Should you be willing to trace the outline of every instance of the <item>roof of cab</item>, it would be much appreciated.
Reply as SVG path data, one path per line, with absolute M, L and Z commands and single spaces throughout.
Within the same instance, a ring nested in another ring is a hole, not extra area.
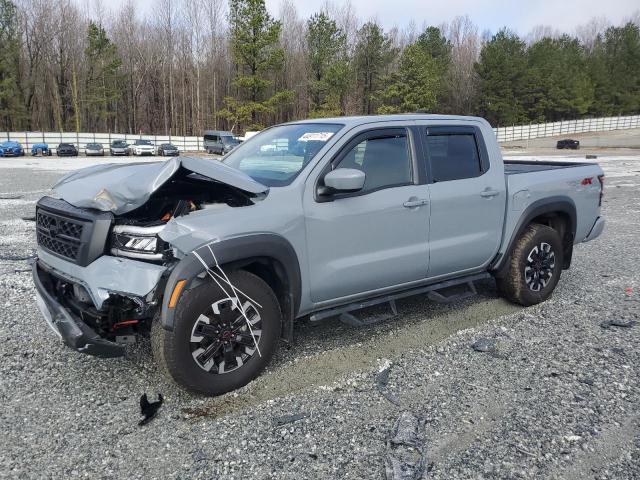
M 327 123 L 340 124 L 350 128 L 371 123 L 402 121 L 428 120 L 451 121 L 468 121 L 479 122 L 484 124 L 491 128 L 491 126 L 483 117 L 475 117 L 463 115 L 446 115 L 427 113 L 399 113 L 388 115 L 366 115 L 346 117 L 310 118 L 312 119 L 294 121 L 285 123 L 284 125 L 291 125 L 305 123 Z
M 366 116 L 349 116 L 339 117 L 319 118 L 296 121 L 288 122 L 289 124 L 312 123 L 320 123 L 343 124 L 350 127 L 372 123 L 392 121 L 408 121 L 425 120 L 472 121 L 486 123 L 486 120 L 480 117 L 470 116 L 435 114 L 407 113 L 409 114 L 368 115 Z

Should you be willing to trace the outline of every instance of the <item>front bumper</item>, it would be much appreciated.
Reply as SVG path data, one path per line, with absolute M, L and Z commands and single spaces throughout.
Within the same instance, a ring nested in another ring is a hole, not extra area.
M 105 358 L 118 357 L 124 355 L 125 347 L 121 345 L 102 338 L 79 318 L 61 304 L 49 289 L 48 274 L 39 264 L 39 260 L 35 260 L 32 264 L 32 271 L 34 283 L 36 290 L 36 298 L 38 306 L 43 316 L 51 328 L 63 341 L 69 347 L 79 352 Z

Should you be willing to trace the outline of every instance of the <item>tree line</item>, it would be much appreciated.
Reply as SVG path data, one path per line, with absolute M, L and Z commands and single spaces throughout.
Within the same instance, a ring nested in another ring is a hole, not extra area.
M 140 12 L 131 0 L 116 11 L 107 11 L 98 3 L 90 10 L 80 8 L 73 0 L 0 0 L 0 131 L 93 131 L 190 135 L 200 135 L 204 129 L 229 129 L 239 133 L 281 122 L 310 117 L 423 111 L 485 116 L 494 126 L 640 112 L 640 13 L 636 13 L 618 26 L 598 17 L 569 35 L 541 25 L 522 38 L 505 27 L 496 33 L 482 32 L 466 15 L 439 26 L 412 23 L 402 28 L 385 29 L 374 19 L 360 20 L 350 3 L 329 4 L 308 18 L 301 18 L 291 0 L 283 0 L 276 18 L 262 0 L 154 0 L 152 8 Z

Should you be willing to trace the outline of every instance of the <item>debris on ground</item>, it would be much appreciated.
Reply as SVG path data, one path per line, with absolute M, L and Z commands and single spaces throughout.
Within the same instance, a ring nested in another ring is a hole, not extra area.
M 0 195 L 0 200 L 15 200 L 20 199 L 24 196 L 22 195 L 18 195 L 6 194 L 2 194 L 4 195 Z
M 392 436 L 388 439 L 391 445 L 419 446 L 420 421 L 415 415 L 405 411 L 397 419 L 392 432 Z
M 376 384 L 379 389 L 387 386 L 389 380 L 389 376 L 392 364 L 388 359 L 382 366 L 379 370 L 375 377 Z
M 633 320 L 627 321 L 616 319 L 614 320 L 607 320 L 600 323 L 600 326 L 604 329 L 608 329 L 612 327 L 626 328 L 630 328 L 636 325 L 637 322 Z
M 277 427 L 295 422 L 303 419 L 309 416 L 307 413 L 296 413 L 298 414 L 293 414 L 276 417 L 272 419 L 272 423 L 274 427 Z
M 158 401 L 153 402 L 149 402 L 145 392 L 140 399 L 140 405 L 141 413 L 144 417 L 138 424 L 141 426 L 145 425 L 151 421 L 155 416 L 158 410 L 163 402 L 163 396 L 160 394 L 158 394 Z
M 424 451 L 423 444 L 421 438 L 421 420 L 410 412 L 404 411 L 397 419 L 390 437 L 387 442 L 387 455 L 385 459 L 385 471 L 387 480 L 417 480 L 421 478 L 425 468 Z
M 497 347 L 496 340 L 483 337 L 475 341 L 471 346 L 475 351 L 482 352 L 495 352 Z

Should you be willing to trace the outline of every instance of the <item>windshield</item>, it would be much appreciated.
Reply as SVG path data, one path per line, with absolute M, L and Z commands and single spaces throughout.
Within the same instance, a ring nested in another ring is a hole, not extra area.
M 151 145 L 151 141 L 147 140 L 137 140 L 136 143 L 138 145 Z
M 340 124 L 309 123 L 276 126 L 252 137 L 231 151 L 222 161 L 226 164 L 244 172 L 255 180 L 269 187 L 289 185 L 298 174 L 315 156 L 330 138 L 344 126 Z
M 118 141 L 113 141 L 112 144 L 115 147 L 119 147 L 126 146 L 126 142 L 121 140 L 116 140 Z

